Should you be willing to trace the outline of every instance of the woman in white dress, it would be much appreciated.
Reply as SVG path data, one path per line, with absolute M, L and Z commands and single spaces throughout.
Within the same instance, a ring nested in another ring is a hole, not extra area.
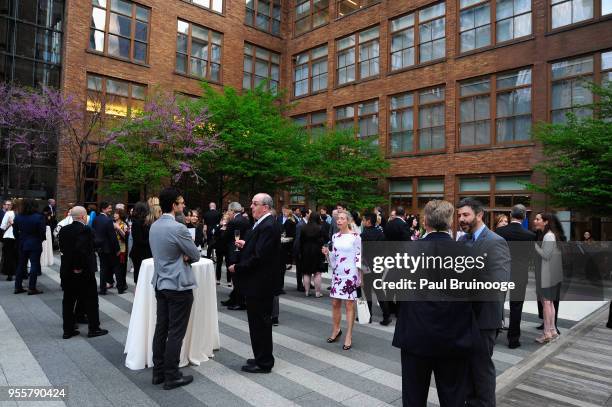
M 561 241 L 565 241 L 565 237 L 559 221 L 555 215 L 546 213 L 538 213 L 534 220 L 535 229 L 541 232 L 542 240 L 535 243 L 535 249 L 541 260 L 539 296 L 542 303 L 543 311 L 544 329 L 542 335 L 535 340 L 539 343 L 546 343 L 555 339 L 559 336 L 555 325 L 555 312 L 554 301 L 559 300 L 560 285 L 563 279 L 562 258 L 562 254 L 557 243 Z
M 3 241 L 2 252 L 2 274 L 7 276 L 6 281 L 12 281 L 17 267 L 17 250 L 16 241 L 13 232 L 13 222 L 16 215 L 15 208 L 15 202 L 8 200 L 6 201 L 7 210 L 0 225 L 0 237 Z
M 343 302 L 346 310 L 347 328 L 347 334 L 344 341 L 343 350 L 349 350 L 352 346 L 352 334 L 355 318 L 355 302 L 357 298 L 357 289 L 361 284 L 360 272 L 361 264 L 361 240 L 360 235 L 350 229 L 351 215 L 343 210 L 338 210 L 336 222 L 339 232 L 332 236 L 333 247 L 331 253 L 327 247 L 322 247 L 323 254 L 328 256 L 332 271 L 332 285 L 330 293 L 332 300 L 332 319 L 333 323 L 332 334 L 327 340 L 328 343 L 336 342 L 342 333 L 340 326 L 341 320 L 342 306 Z

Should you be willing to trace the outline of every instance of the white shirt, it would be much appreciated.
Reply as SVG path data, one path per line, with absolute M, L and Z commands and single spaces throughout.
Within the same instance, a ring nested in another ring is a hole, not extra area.
M 265 214 L 254 224 L 254 225 L 252 229 L 254 230 L 265 218 L 271 215 L 271 213 L 269 212 Z
M 0 229 L 5 230 L 3 237 L 6 238 L 13 239 L 15 238 L 13 232 L 13 227 L 8 225 L 9 221 L 13 221 L 15 217 L 15 212 L 11 210 L 6 212 L 5 216 L 3 217 L 1 225 L 0 224 Z

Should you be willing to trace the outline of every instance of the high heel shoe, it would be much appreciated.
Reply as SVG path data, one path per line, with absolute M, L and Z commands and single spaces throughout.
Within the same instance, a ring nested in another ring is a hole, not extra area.
M 342 349 L 346 351 L 351 349 L 352 348 L 352 344 L 350 345 L 343 345 Z
M 338 339 L 342 334 L 342 330 L 339 330 L 335 337 L 332 338 L 332 337 L 327 338 L 327 343 L 333 343 L 337 341 Z
M 550 335 L 546 334 L 535 339 L 535 342 L 542 344 L 544 344 L 549 343 L 552 339 L 552 337 Z

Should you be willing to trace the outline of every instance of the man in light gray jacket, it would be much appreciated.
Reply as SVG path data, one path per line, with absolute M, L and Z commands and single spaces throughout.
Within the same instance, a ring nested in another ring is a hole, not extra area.
M 175 220 L 175 213 L 182 213 L 185 206 L 184 200 L 175 188 L 166 188 L 160 193 L 159 200 L 163 215 L 152 224 L 149 235 L 149 241 L 154 261 L 154 274 L 151 282 L 154 286 L 157 303 L 157 318 L 153 344 L 153 384 L 164 384 L 164 389 L 168 390 L 189 384 L 193 381 L 193 376 L 183 376 L 178 370 L 182 343 L 186 332 L 193 300 L 193 289 L 198 287 L 190 264 L 200 260 L 200 254 L 186 226 Z

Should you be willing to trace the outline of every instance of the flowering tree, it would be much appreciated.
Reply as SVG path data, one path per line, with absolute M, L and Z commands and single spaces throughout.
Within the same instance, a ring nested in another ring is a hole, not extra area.
M 1 83 L 0 88 L 0 129 L 5 129 L 8 136 L 4 138 L 5 148 L 11 150 L 13 164 L 27 172 L 35 164 L 55 157 L 58 146 L 66 151 L 72 166 L 76 201 L 81 201 L 82 168 L 84 163 L 90 161 L 104 145 L 99 140 L 97 130 L 101 123 L 100 111 L 92 112 L 86 116 L 82 106 L 72 95 L 64 95 L 58 90 L 50 88 L 32 89 Z
M 207 110 L 195 111 L 182 104 L 173 93 L 159 91 L 154 93 L 144 106 L 144 111 L 133 118 L 128 118 L 108 134 L 106 145 L 101 157 L 106 173 L 111 173 L 113 178 L 108 186 L 112 192 L 118 192 L 139 189 L 144 185 L 145 189 L 159 187 L 167 178 L 173 185 L 186 178 L 198 182 L 203 181 L 199 175 L 199 156 L 205 153 L 213 154 L 220 146 L 214 125 L 210 123 Z

